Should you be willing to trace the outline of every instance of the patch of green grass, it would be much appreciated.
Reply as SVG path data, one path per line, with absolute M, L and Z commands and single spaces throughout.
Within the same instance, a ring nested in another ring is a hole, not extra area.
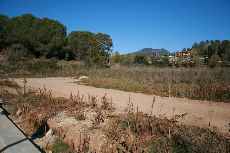
M 69 146 L 60 139 L 57 139 L 55 143 L 52 147 L 52 152 L 55 153 L 62 153 L 70 151 L 69 150 Z

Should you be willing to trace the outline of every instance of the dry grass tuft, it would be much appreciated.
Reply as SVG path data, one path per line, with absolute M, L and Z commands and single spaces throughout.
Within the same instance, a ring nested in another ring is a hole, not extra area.
M 95 112 L 96 110 L 96 114 L 93 120 L 92 121 L 93 127 L 95 128 L 99 125 L 104 122 L 106 117 L 104 112 L 100 109 L 96 109 Z
M 114 118 L 110 121 L 105 129 L 105 134 L 107 138 L 107 142 L 103 149 L 104 152 L 109 152 L 108 148 L 112 150 L 111 152 L 128 152 L 130 153 L 135 152 L 139 153 L 143 152 L 160 153 L 200 153 L 228 153 L 230 150 L 230 142 L 222 135 L 215 131 L 208 129 L 200 128 L 193 126 L 186 126 L 178 124 L 176 118 L 170 119 L 165 118 L 161 119 L 151 115 L 142 113 L 138 109 L 134 110 L 130 104 L 128 114 L 122 114 Z M 179 115 L 176 117 L 183 116 L 184 115 Z
M 112 99 L 109 99 L 106 94 L 101 98 L 101 109 L 105 110 L 109 110 L 112 111 L 114 109 L 112 105 Z
M 89 150 L 90 136 L 86 133 L 82 133 L 80 136 L 80 143 L 78 147 L 77 146 L 78 150 L 77 148 L 76 153 L 85 153 L 89 152 Z

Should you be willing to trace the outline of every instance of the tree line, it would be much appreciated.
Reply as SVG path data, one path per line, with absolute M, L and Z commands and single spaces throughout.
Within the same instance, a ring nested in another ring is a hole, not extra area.
M 181 50 L 183 51 L 187 51 L 191 52 L 191 56 L 190 58 L 186 58 L 186 56 L 184 59 L 178 58 L 176 60 L 177 66 L 179 65 L 186 66 L 191 65 L 193 66 L 203 64 L 211 66 L 209 67 L 214 67 L 217 65 L 226 66 L 230 66 L 230 40 L 205 40 L 207 41 L 195 42 L 191 48 L 185 48 Z M 169 55 L 175 56 L 176 52 L 172 52 L 164 55 L 164 54 L 158 57 L 154 57 L 153 54 L 146 55 L 138 54 L 137 55 L 133 54 L 120 55 L 119 52 L 115 52 L 112 57 L 112 61 L 115 63 L 125 64 L 126 65 L 135 64 L 150 65 L 165 66 L 172 65 L 170 60 Z
M 224 41 L 216 40 L 205 40 L 207 41 L 202 41 L 198 43 L 194 43 L 192 47 L 192 51 L 194 55 L 201 56 L 205 56 L 209 58 L 207 59 L 211 59 L 215 57 L 215 58 L 219 58 L 219 60 L 226 61 L 230 61 L 230 40 L 222 40 Z
M 12 18 L 4 15 L 0 15 L 0 53 L 7 55 L 8 59 L 14 61 L 23 58 L 53 58 L 69 60 L 75 60 L 73 59 L 84 61 L 87 63 L 96 63 L 101 64 L 105 63 L 108 59 L 112 51 L 113 44 L 112 39 L 109 34 L 101 33 L 94 33 L 87 31 L 73 31 L 67 34 L 67 30 L 65 26 L 57 20 L 53 20 L 48 18 L 40 18 L 36 17 L 31 14 L 24 14 L 24 15 L 13 17 Z

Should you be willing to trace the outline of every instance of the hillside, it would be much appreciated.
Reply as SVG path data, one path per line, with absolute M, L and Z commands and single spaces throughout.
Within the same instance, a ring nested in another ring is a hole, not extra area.
M 163 48 L 161 49 L 146 48 L 144 48 L 140 50 L 135 52 L 129 53 L 129 55 L 143 55 L 150 56 L 154 53 L 155 53 L 159 52 L 161 54 L 159 55 L 164 55 L 169 53 L 169 51 Z

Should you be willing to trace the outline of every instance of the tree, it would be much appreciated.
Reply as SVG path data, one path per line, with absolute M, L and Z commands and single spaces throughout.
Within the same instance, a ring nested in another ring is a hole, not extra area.
M 186 50 L 186 48 L 183 48 L 182 51 L 185 52 Z
M 99 51 L 102 58 L 103 56 L 102 60 L 106 63 L 108 60 L 109 62 L 109 57 L 111 56 L 113 44 L 112 39 L 110 36 L 110 35 L 103 33 L 98 33 L 95 35 L 96 45 L 98 49 L 99 47 Z
M 108 59 L 111 53 L 112 41 L 111 37 L 109 35 L 100 33 L 95 34 L 91 32 L 83 31 L 74 31 L 76 32 L 71 32 L 68 36 L 68 46 L 72 49 L 76 56 L 79 60 L 82 60 L 89 64 L 90 63 L 92 63 L 105 64 L 105 63 Z
M 7 36 L 7 30 L 9 22 L 9 18 L 8 17 L 4 15 L 0 15 L 0 52 L 1 50 L 1 49 L 5 48 L 7 45 L 7 40 L 6 42 Z
M 11 63 L 15 63 L 16 62 L 24 59 L 25 58 L 30 56 L 28 49 L 26 48 L 21 44 L 12 44 L 8 49 L 7 47 L 6 53 L 7 57 L 7 61 Z
M 196 43 L 193 45 L 192 52 L 196 54 L 194 55 L 201 56 L 208 56 L 209 59 L 212 58 L 213 55 L 218 55 L 221 60 L 226 61 L 230 61 L 230 41 L 228 40 L 221 41 L 219 40 L 213 40 L 209 41 L 207 40 L 205 41 L 201 41 L 200 43 Z
M 102 50 L 109 52 L 110 52 L 113 45 L 112 39 L 108 34 L 102 33 L 99 33 L 95 34 L 95 39 L 98 45 L 96 46 L 99 46 L 101 49 Z
M 19 44 L 23 46 L 24 50 L 26 50 L 26 54 L 29 54 L 33 57 L 40 58 L 40 57 L 64 59 L 68 60 L 77 59 L 85 61 L 88 63 L 98 63 L 103 64 L 108 61 L 111 54 L 113 45 L 111 37 L 107 34 L 103 33 L 94 33 L 86 31 L 77 31 L 71 32 L 67 37 L 66 27 L 58 21 L 47 18 L 40 18 L 36 17 L 31 14 L 26 14 L 11 18 L 0 14 L 0 50 L 8 48 L 15 44 Z
M 148 64 L 148 60 L 147 60 L 146 56 L 142 55 L 136 55 L 134 58 L 134 63 L 137 64 Z
M 34 16 L 30 14 L 23 14 L 25 15 L 18 16 L 10 19 L 8 24 L 7 31 L 8 35 L 7 36 L 7 40 L 8 44 L 19 44 L 17 43 L 24 45 L 31 53 L 33 55 L 36 57 L 45 56 L 50 52 L 54 51 L 55 50 L 61 50 L 64 44 L 64 40 L 66 36 L 66 27 L 57 21 L 46 18 L 41 19 Z
M 124 55 L 120 55 L 121 57 L 121 64 L 126 65 L 130 65 L 134 63 L 134 60 L 135 56 L 131 55 L 126 55 L 128 54 Z
M 48 53 L 45 49 L 44 52 L 38 52 L 38 54 L 43 55 L 50 54 L 50 52 L 54 52 L 62 50 L 62 46 L 63 47 L 65 43 L 66 31 L 66 27 L 59 22 L 57 21 L 46 18 L 42 19 L 38 19 L 36 24 L 37 28 L 35 28 L 36 40 L 41 45 L 45 46 L 48 50 Z
M 93 40 L 94 34 L 90 32 L 80 31 L 73 31 L 75 32 L 71 32 L 68 36 L 68 45 L 73 51 L 76 56 L 79 60 L 83 60 L 87 57 L 85 56 L 90 56 L 90 53 L 93 46 Z
M 199 46 L 200 45 L 196 42 L 195 42 L 192 47 L 193 48 L 198 48 Z
M 220 62 L 220 58 L 217 54 L 213 54 L 215 55 L 212 55 L 208 63 L 210 67 L 215 67 L 217 64 L 219 60 Z
M 33 29 L 36 18 L 32 15 L 30 14 L 26 14 L 24 15 L 12 18 L 9 22 L 8 37 L 7 42 L 8 40 L 9 44 L 23 44 L 29 51 L 33 50 L 36 42 L 34 40 L 34 36 Z
M 223 52 L 222 50 L 223 54 L 222 52 L 223 56 L 223 60 L 226 61 L 230 61 L 230 41 L 228 40 L 224 40 L 222 43 L 222 48 Z
M 120 52 L 115 52 L 113 56 L 112 54 L 112 62 L 115 63 L 121 63 L 122 58 L 120 54 L 118 53 Z

